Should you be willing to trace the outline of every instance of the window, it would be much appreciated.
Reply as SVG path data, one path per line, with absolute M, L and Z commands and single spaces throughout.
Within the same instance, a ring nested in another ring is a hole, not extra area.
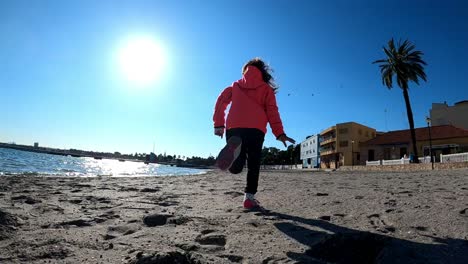
M 405 147 L 401 147 L 400 150 L 400 157 L 405 157 L 403 156 L 407 155 L 407 148 Z
M 362 135 L 362 130 L 360 128 L 358 131 L 359 136 L 360 135 Z
M 373 149 L 369 149 L 368 152 L 368 161 L 374 161 L 375 157 L 374 157 L 375 155 L 375 151 Z
M 348 145 L 348 141 L 340 141 L 339 146 L 342 147 L 347 147 Z
M 391 148 L 384 148 L 384 159 L 386 160 L 390 160 L 391 158 Z
M 348 128 L 342 128 L 341 129 L 340 128 L 338 132 L 340 133 L 338 134 L 344 134 L 348 133 Z

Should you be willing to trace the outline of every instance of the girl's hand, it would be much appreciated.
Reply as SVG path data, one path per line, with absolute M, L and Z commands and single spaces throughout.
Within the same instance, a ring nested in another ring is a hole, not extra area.
M 221 136 L 219 137 L 223 138 L 224 130 L 224 128 L 222 127 L 218 127 L 220 128 L 214 128 L 214 134 L 217 136 Z
M 286 141 L 291 142 L 289 143 L 295 144 L 295 140 L 291 138 L 290 138 L 284 134 L 282 135 L 277 139 L 282 142 L 283 142 L 284 146 L 287 147 Z

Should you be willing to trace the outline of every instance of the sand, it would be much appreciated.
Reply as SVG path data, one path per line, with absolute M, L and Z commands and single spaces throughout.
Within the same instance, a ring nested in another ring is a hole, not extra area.
M 108 177 L 86 178 L 9 176 L 0 177 L 0 263 L 396 263 L 468 263 L 468 169 L 403 173 L 381 172 L 338 172 L 262 171 L 257 198 L 262 202 L 263 210 L 246 211 L 241 207 L 245 174 L 233 175 L 211 171 L 205 175 L 160 177 L 116 178 Z

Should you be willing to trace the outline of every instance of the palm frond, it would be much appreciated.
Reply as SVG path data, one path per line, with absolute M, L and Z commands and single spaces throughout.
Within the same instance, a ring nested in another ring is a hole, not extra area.
M 424 54 L 420 51 L 415 50 L 415 45 L 408 40 L 400 41 L 399 40 L 396 46 L 393 38 L 388 41 L 388 44 L 382 48 L 387 58 L 374 61 L 373 64 L 379 64 L 379 66 L 383 84 L 390 89 L 392 87 L 393 77 L 395 76 L 398 86 L 404 90 L 408 89 L 408 85 L 411 81 L 419 85 L 420 79 L 427 82 L 427 77 L 424 71 L 424 66 L 428 64 L 421 58 Z
M 388 59 L 380 59 L 382 60 L 377 60 L 371 63 L 373 64 L 380 63 L 384 63 L 388 62 Z

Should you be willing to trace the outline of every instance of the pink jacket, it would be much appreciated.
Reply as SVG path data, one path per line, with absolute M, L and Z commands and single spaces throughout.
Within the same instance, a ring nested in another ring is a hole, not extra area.
M 225 89 L 218 97 L 215 107 L 213 119 L 215 127 L 226 127 L 227 129 L 236 128 L 256 128 L 266 133 L 267 131 L 267 123 L 269 123 L 274 135 L 278 138 L 284 133 L 282 122 L 279 114 L 274 91 L 268 84 L 263 81 L 261 71 L 253 66 L 248 66 L 242 78 Z M 225 124 L 225 111 L 227 107 L 232 101 L 232 104 Z

